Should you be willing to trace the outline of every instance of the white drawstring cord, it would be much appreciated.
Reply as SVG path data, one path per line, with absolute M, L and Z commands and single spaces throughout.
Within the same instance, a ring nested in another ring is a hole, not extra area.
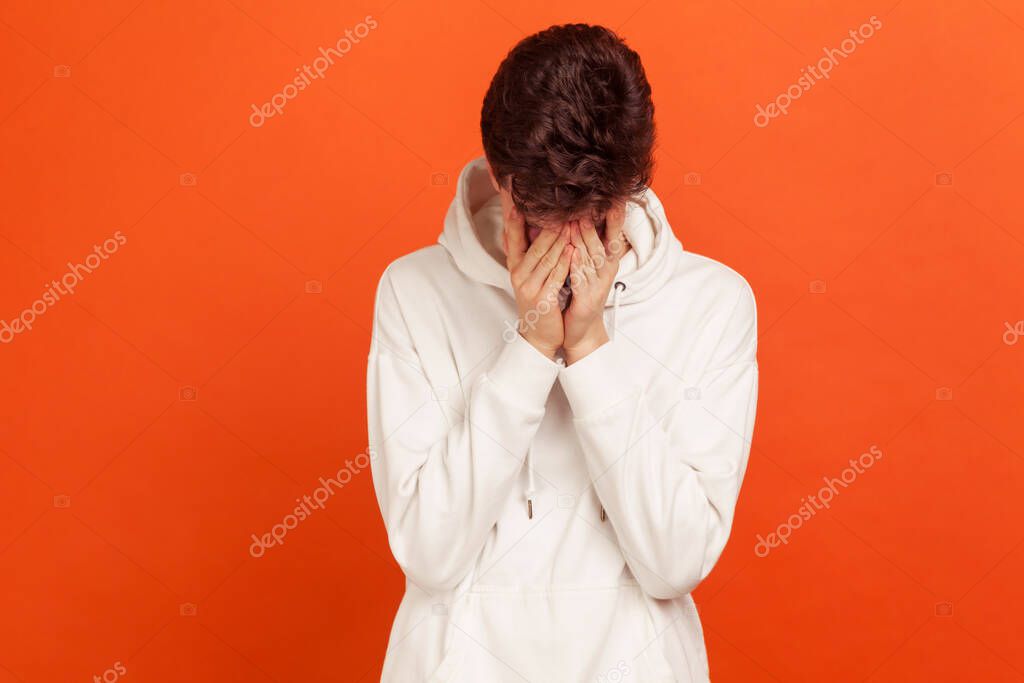
M 529 448 L 526 455 L 527 475 L 527 487 L 523 494 L 527 502 L 528 516 L 529 520 L 533 518 L 533 495 L 536 489 L 532 455 L 532 448 Z
M 609 336 L 612 341 L 615 337 L 617 321 L 617 315 L 619 307 L 619 293 L 625 291 L 627 287 L 625 283 L 621 281 L 616 281 L 613 287 L 611 328 Z M 602 523 L 607 520 L 607 515 L 603 505 L 600 509 L 600 519 Z
M 612 303 L 612 314 L 610 339 L 614 340 L 616 328 L 619 303 L 619 297 L 620 291 L 626 291 L 626 284 L 621 281 L 616 281 L 613 288 Z

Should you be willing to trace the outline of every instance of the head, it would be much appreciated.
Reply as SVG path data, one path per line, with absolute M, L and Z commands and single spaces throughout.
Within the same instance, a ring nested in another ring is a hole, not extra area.
M 484 98 L 481 119 L 483 144 L 495 189 L 507 195 L 524 216 L 532 238 L 539 229 L 556 227 L 567 221 L 589 217 L 600 227 L 609 208 L 641 192 L 650 182 L 655 134 L 651 91 L 639 56 L 611 31 L 599 26 L 571 24 L 551 27 L 519 42 L 502 61 Z

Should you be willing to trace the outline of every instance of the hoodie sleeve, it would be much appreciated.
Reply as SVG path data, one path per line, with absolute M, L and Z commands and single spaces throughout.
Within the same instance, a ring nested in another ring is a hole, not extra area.
M 421 364 L 391 277 L 386 271 L 378 289 L 368 370 L 368 417 L 374 486 L 393 554 L 409 580 L 425 590 L 449 590 L 468 574 L 521 470 L 528 447 L 544 415 L 546 401 L 560 368 L 518 335 L 492 354 L 493 362 L 470 386 L 437 387 L 431 385 Z M 465 392 L 464 412 L 458 413 L 447 406 L 449 392 Z
M 680 381 L 678 396 L 668 405 L 654 405 L 631 375 L 621 347 L 629 341 L 611 341 L 562 371 L 561 382 L 573 411 L 575 425 L 594 485 L 634 575 L 648 594 L 659 599 L 677 598 L 690 592 L 708 575 L 723 550 L 732 526 L 734 509 L 747 463 L 755 415 L 758 375 L 756 360 L 756 309 L 752 292 L 745 283 L 697 386 L 684 387 Z

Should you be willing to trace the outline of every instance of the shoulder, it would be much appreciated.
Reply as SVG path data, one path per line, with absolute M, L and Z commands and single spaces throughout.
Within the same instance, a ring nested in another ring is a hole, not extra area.
M 409 332 L 409 323 L 418 308 L 429 307 L 431 297 L 442 288 L 442 284 L 454 266 L 446 250 L 440 245 L 431 245 L 395 259 L 384 270 L 378 282 L 374 306 L 374 341 L 391 348 L 401 348 L 406 345 Z
M 403 288 L 433 281 L 443 276 L 453 269 L 454 265 L 446 249 L 441 244 L 435 244 L 420 249 L 400 257 L 391 262 L 385 269 L 381 277 L 381 284 L 386 282 L 393 287 Z
M 421 305 L 433 295 L 444 291 L 454 277 L 458 277 L 458 271 L 447 250 L 439 243 L 415 251 L 400 257 L 388 264 L 381 276 L 378 285 L 376 303 L 378 309 L 403 305 Z
M 713 259 L 690 252 L 683 252 L 671 282 L 679 302 L 688 312 L 686 319 L 702 328 L 707 340 L 715 350 L 714 365 L 725 365 L 754 359 L 757 346 L 757 307 L 753 290 L 745 278 L 735 270 Z
M 732 315 L 752 318 L 756 317 L 756 300 L 753 290 L 745 277 L 732 268 L 711 258 L 691 252 L 684 251 L 679 258 L 673 280 L 681 285 L 688 295 L 703 301 L 720 312 L 725 308 Z

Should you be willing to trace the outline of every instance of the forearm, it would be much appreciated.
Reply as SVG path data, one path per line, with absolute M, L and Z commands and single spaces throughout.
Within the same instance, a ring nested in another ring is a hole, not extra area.
M 614 341 L 604 345 L 562 372 L 561 381 L 576 418 L 574 422 L 596 492 L 613 526 L 628 563 L 645 590 L 654 597 L 669 598 L 690 592 L 714 565 L 728 537 L 735 503 L 749 451 L 749 438 L 753 423 L 753 402 L 756 396 L 756 365 L 749 363 L 709 377 L 705 401 L 683 401 L 658 413 L 652 410 L 642 389 L 632 381 Z M 736 425 L 727 427 L 719 418 Z
M 421 395 L 429 389 L 420 375 L 382 354 L 371 362 L 371 394 L 380 397 L 371 403 L 370 428 L 371 442 L 379 453 L 374 465 L 374 480 L 393 553 L 411 579 L 425 587 L 448 588 L 458 582 L 467 572 L 498 518 L 500 508 L 519 474 L 529 445 L 544 415 L 544 406 L 559 367 L 519 338 L 503 348 L 493 366 L 472 385 L 462 413 L 445 417 L 439 404 Z

